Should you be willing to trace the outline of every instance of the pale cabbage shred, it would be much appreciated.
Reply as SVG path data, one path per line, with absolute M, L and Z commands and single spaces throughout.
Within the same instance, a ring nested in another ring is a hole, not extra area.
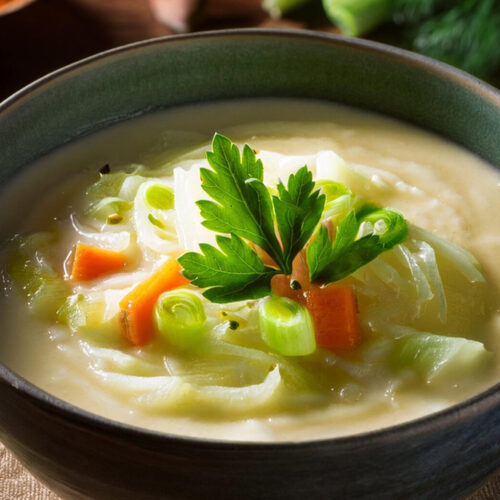
M 83 210 L 70 216 L 76 240 L 128 253 L 138 264 L 133 271 L 120 273 L 73 289 L 74 304 L 80 309 L 68 321 L 73 334 L 78 336 L 81 353 L 88 357 L 90 370 L 103 386 L 129 399 L 130 403 L 148 411 L 203 413 L 207 411 L 221 411 L 225 414 L 250 414 L 300 406 L 357 400 L 363 392 L 376 387 L 389 398 L 403 381 L 388 368 L 388 356 L 393 340 L 418 331 L 405 326 L 410 322 L 424 323 L 429 307 L 436 312 L 446 332 L 447 297 L 437 262 L 444 259 L 471 284 L 484 280 L 476 260 L 465 250 L 427 231 L 411 226 L 408 240 L 356 272 L 349 280 L 354 288 L 361 306 L 360 317 L 367 339 L 357 355 L 341 358 L 330 352 L 318 351 L 306 360 L 281 357 L 269 351 L 260 339 L 255 302 L 220 305 L 204 301 L 207 318 L 207 341 L 196 353 L 176 353 L 158 341 L 144 348 L 132 348 L 121 341 L 117 316 L 119 301 L 129 290 L 178 250 L 198 250 L 200 242 L 215 243 L 214 233 L 204 228 L 195 201 L 208 198 L 200 186 L 200 168 L 208 166 L 205 159 L 190 157 L 153 172 L 135 166 L 130 173 L 107 174 L 86 192 L 86 203 L 94 203 L 107 196 L 114 196 L 132 204 L 118 225 L 95 220 Z M 306 163 L 316 179 L 341 181 L 357 194 L 368 198 L 395 190 L 419 191 L 408 186 L 396 175 L 365 166 L 349 164 L 330 150 L 307 156 L 288 156 L 269 151 L 260 151 L 259 155 L 265 166 L 264 182 L 271 188 Z M 150 208 L 144 198 L 145 188 L 156 183 L 174 189 L 175 207 L 169 211 Z M 329 374 L 320 381 L 314 373 L 315 366 Z M 237 331 L 230 330 L 228 318 L 239 322 Z M 384 303 L 377 302 L 376 297 L 385 297 Z M 363 311 L 365 301 L 372 303 Z

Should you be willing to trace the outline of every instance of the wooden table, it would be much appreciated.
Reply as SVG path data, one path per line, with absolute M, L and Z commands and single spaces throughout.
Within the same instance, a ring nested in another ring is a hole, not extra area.
M 144 39 L 171 34 L 170 30 L 157 21 L 152 14 L 147 0 L 40 0 L 20 11 L 0 18 L 0 101 L 15 91 L 39 77 L 62 66 L 109 48 Z M 30 476 L 0 444 L 0 500 L 53 500 L 58 498 Z M 270 21 L 263 12 L 256 11 L 252 17 L 235 21 L 210 18 L 198 25 L 201 30 L 219 27 L 270 26 L 303 27 L 299 21 Z M 500 473 L 468 499 L 470 500 L 500 500 Z M 241 2 L 251 0 L 237 0 Z

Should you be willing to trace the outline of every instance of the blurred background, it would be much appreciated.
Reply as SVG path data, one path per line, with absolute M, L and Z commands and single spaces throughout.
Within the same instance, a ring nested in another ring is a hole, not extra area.
M 500 0 L 104 0 L 0 0 L 0 100 L 37 78 L 62 66 L 100 51 L 135 41 L 176 33 L 232 27 L 267 27 L 311 29 L 369 38 L 420 52 L 445 61 L 485 79 L 494 85 L 500 86 Z

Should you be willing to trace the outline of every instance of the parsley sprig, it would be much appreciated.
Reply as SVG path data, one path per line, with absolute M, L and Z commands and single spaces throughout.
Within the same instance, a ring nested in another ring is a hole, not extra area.
M 229 237 L 216 236 L 219 249 L 207 244 L 200 244 L 201 253 L 189 252 L 180 257 L 179 261 L 184 269 L 184 274 L 194 285 L 208 289 L 203 294 L 212 301 L 222 303 L 239 300 L 262 297 L 270 293 L 270 282 L 273 274 L 291 274 L 293 260 L 309 240 L 319 221 L 324 208 L 325 196 L 314 190 L 311 172 L 305 166 L 289 177 L 287 186 L 279 182 L 277 196 L 272 196 L 263 182 L 263 165 L 249 146 L 245 145 L 241 154 L 236 145 L 223 135 L 215 134 L 212 145 L 212 151 L 206 154 L 211 169 L 201 168 L 202 189 L 215 201 L 203 200 L 197 202 L 204 220 L 203 225 L 212 231 L 230 235 Z M 276 267 L 265 266 L 261 259 L 247 241 L 251 242 L 264 250 L 276 262 Z
M 326 196 L 316 189 L 311 174 L 306 165 L 289 177 L 286 186 L 281 180 L 277 186 L 277 194 L 272 196 L 263 182 L 263 165 L 249 146 L 245 145 L 242 151 L 226 137 L 215 133 L 211 151 L 206 154 L 210 168 L 200 170 L 202 187 L 212 199 L 197 201 L 205 227 L 220 234 L 215 238 L 218 248 L 206 243 L 199 244 L 201 253 L 188 252 L 178 259 L 184 270 L 184 274 L 194 285 L 206 289 L 203 295 L 213 302 L 221 303 L 258 298 L 271 294 L 270 283 L 275 274 L 292 274 L 292 261 L 306 246 L 316 231 L 316 236 L 308 246 L 307 257 L 311 281 L 326 284 L 343 278 L 406 238 L 408 230 L 406 221 L 399 213 L 392 210 L 379 208 L 369 203 L 361 204 L 357 213 L 353 208 L 338 224 L 334 244 L 323 224 L 317 227 L 324 213 Z M 339 196 L 355 196 L 343 186 L 341 190 L 327 190 L 330 206 Z M 275 265 L 265 265 L 254 247 L 261 247 L 273 260 Z M 359 233 L 369 228 L 365 235 Z

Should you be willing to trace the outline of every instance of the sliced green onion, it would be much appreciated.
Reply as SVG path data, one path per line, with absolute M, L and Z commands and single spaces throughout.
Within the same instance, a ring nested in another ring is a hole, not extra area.
M 150 208 L 154 209 L 165 210 L 169 210 L 174 208 L 174 193 L 173 189 L 167 186 L 159 184 L 149 185 L 144 194 L 144 198 L 147 204 Z
M 302 356 L 310 354 L 315 351 L 316 346 L 313 323 L 309 313 L 305 307 L 290 299 L 281 297 L 272 296 L 263 300 L 259 307 L 259 319 L 261 334 L 262 338 L 266 344 L 279 353 L 288 356 Z
M 171 345 L 181 349 L 188 349 L 196 346 L 203 339 L 205 332 L 206 315 L 202 301 L 198 296 L 190 292 L 184 291 L 174 290 L 163 293 L 158 299 L 154 311 L 154 317 L 158 331 Z
M 352 36 L 359 36 L 369 31 L 389 18 L 391 14 L 393 0 L 323 0 L 323 6 L 328 17 L 335 24 L 346 34 Z

